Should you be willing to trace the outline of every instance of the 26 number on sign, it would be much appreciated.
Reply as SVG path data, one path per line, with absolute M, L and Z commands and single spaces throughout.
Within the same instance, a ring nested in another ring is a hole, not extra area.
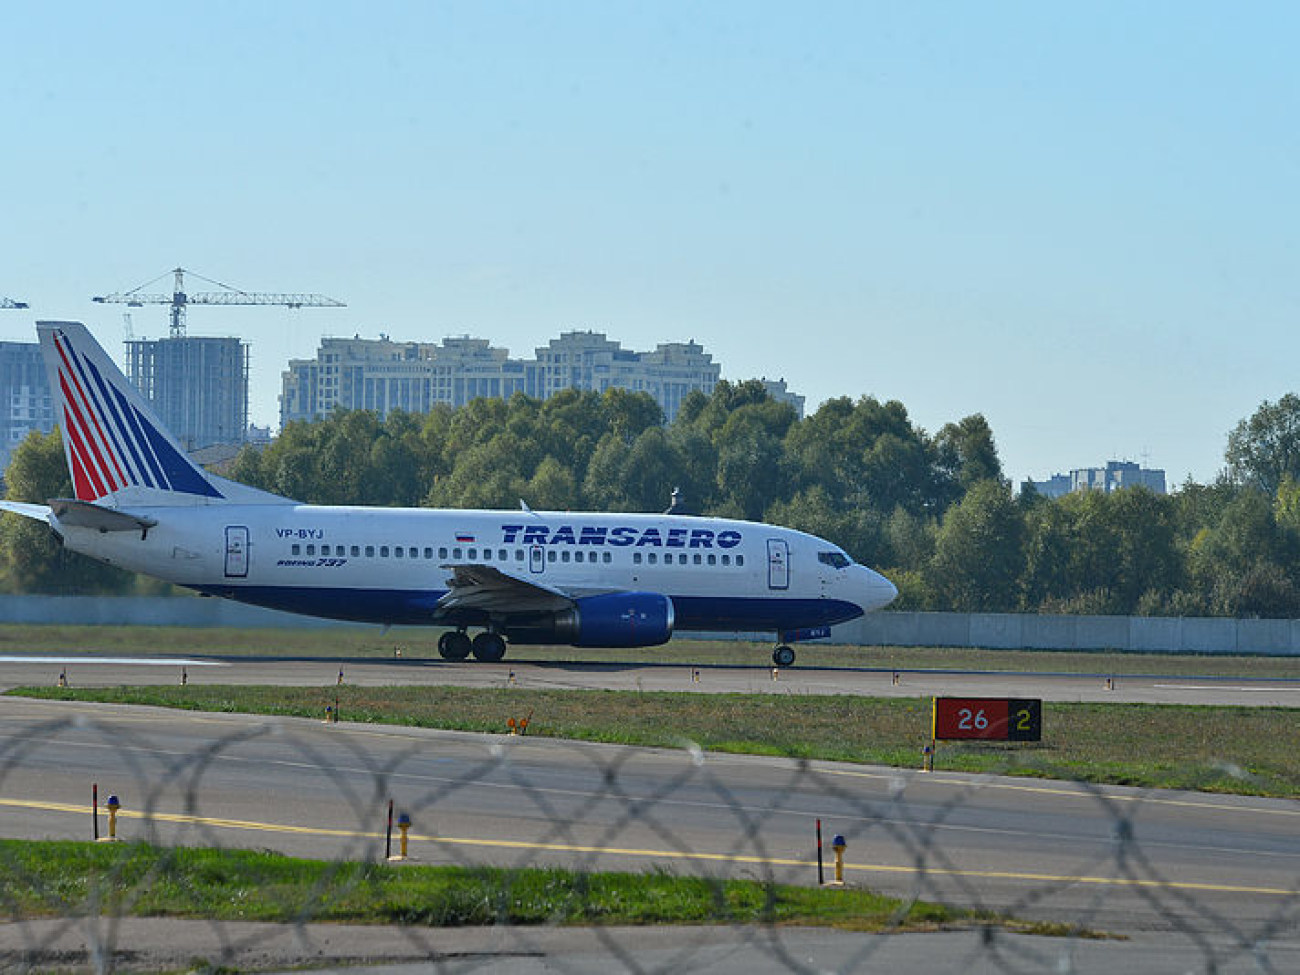
M 1032 699 L 970 698 L 934 698 L 933 702 L 932 723 L 932 737 L 936 740 L 972 739 L 1006 741 L 1041 741 L 1041 701 Z

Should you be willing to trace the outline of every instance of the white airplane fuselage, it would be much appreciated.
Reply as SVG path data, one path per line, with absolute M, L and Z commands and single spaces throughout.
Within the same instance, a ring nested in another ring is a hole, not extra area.
M 859 616 L 893 599 L 895 588 L 872 570 L 851 562 L 833 545 L 800 531 L 748 522 L 677 515 L 609 514 L 284 505 L 201 504 L 179 513 L 174 507 L 131 507 L 131 514 L 159 522 L 146 530 L 105 532 L 93 527 L 60 527 L 65 545 L 88 556 L 215 596 L 322 617 L 392 624 L 435 623 L 438 601 L 448 593 L 448 565 L 479 564 L 575 595 L 622 590 L 661 593 L 672 599 L 676 630 L 791 630 L 827 626 Z

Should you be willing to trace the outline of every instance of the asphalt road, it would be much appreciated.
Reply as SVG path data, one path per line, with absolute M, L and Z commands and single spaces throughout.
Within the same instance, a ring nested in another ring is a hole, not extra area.
M 816 883 L 815 822 L 847 839 L 846 881 L 885 892 L 1067 923 L 1164 943 L 1175 954 L 1218 952 L 1218 968 L 1263 949 L 1268 957 L 1296 957 L 1295 917 L 1300 908 L 1300 806 L 1290 801 L 1237 798 L 717 755 L 432 731 L 8 699 L 0 699 L 0 835 L 29 838 L 90 838 L 90 784 L 121 797 L 120 835 L 178 843 L 263 848 L 318 858 L 382 858 L 388 799 L 412 816 L 411 854 L 420 863 L 556 864 L 583 869 L 661 869 L 679 873 Z M 1120 678 L 1114 691 L 1093 677 L 906 673 L 897 687 L 888 672 L 785 670 L 774 682 L 766 669 L 710 668 L 695 682 L 684 668 L 503 665 L 344 661 L 345 680 L 352 683 L 502 683 L 552 686 L 771 691 L 775 693 L 994 694 L 1064 700 L 1297 703 L 1300 689 L 1289 683 Z M 64 668 L 75 684 L 174 682 L 184 666 L 189 680 L 210 683 L 328 684 L 337 679 L 338 661 L 210 660 L 143 665 L 29 660 L 0 662 L 0 686 L 52 682 Z
M 704 693 L 851 694 L 882 697 L 993 696 L 1036 698 L 1055 701 L 1300 707 L 1300 680 L 1112 674 L 1053 674 L 959 671 L 901 671 L 895 684 L 893 670 L 865 668 L 819 669 L 796 666 L 776 672 L 765 666 L 717 666 L 698 668 L 698 681 L 691 667 L 676 665 L 576 663 L 454 663 L 426 659 L 292 659 L 233 657 L 109 657 L 71 653 L 63 655 L 0 655 L 0 689 L 23 685 L 54 685 L 62 674 L 75 687 L 179 683 L 183 675 L 190 683 L 322 686 L 335 683 L 341 670 L 347 683 L 372 686 L 395 685 L 525 686 L 558 689 L 662 690 Z

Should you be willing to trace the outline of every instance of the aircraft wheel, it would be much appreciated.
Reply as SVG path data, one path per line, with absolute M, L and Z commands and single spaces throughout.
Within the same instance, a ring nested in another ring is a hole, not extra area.
M 460 661 L 466 659 L 472 648 L 470 638 L 462 631 L 448 631 L 441 635 L 438 641 L 438 651 L 443 658 L 450 661 Z
M 781 667 L 787 667 L 792 665 L 795 660 L 795 652 L 790 646 L 784 645 L 780 645 L 773 651 L 773 661 L 776 666 Z
M 477 635 L 473 640 L 472 648 L 475 657 L 479 660 L 485 662 L 497 662 L 503 659 L 507 649 L 505 639 L 499 634 L 486 631 Z

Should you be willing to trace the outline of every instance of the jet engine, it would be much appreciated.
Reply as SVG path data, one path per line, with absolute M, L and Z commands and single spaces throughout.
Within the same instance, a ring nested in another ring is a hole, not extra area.
M 667 642 L 673 633 L 674 613 L 671 599 L 661 594 L 645 592 L 625 592 L 578 598 L 574 607 L 545 617 L 518 624 L 506 624 L 505 635 L 514 644 L 558 643 L 581 647 L 625 648 L 655 646 Z

